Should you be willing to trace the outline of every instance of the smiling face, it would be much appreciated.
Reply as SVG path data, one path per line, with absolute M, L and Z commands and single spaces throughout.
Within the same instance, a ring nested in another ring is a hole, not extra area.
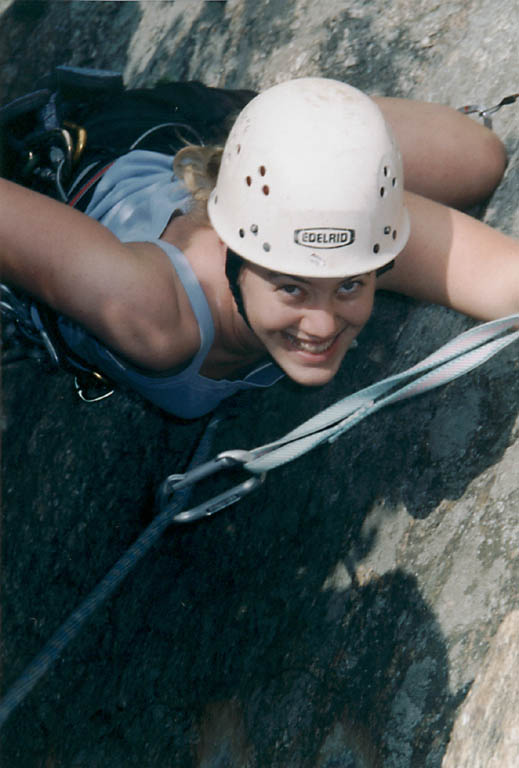
M 247 262 L 239 275 L 239 283 L 248 319 L 253 331 L 274 360 L 288 376 L 298 383 L 311 386 L 323 385 L 334 377 L 348 349 L 371 315 L 375 288 L 375 272 L 348 278 L 303 278 L 270 271 Z

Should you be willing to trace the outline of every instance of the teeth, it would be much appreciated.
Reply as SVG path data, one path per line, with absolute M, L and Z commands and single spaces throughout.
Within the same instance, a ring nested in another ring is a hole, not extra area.
M 290 334 L 286 333 L 286 335 L 292 344 L 296 347 L 302 350 L 310 352 L 315 354 L 324 352 L 330 348 L 334 344 L 335 338 L 323 343 L 318 344 L 300 340 Z

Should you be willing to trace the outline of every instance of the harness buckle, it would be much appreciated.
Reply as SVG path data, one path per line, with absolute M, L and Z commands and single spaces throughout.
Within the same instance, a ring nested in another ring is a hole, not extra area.
M 158 492 L 158 502 L 161 513 L 174 508 L 171 498 L 175 491 L 184 488 L 223 470 L 242 467 L 253 458 L 253 454 L 244 450 L 231 450 L 220 453 L 217 457 L 194 468 L 183 474 L 174 474 L 167 477 L 160 486 Z M 196 506 L 175 515 L 170 522 L 177 523 L 186 523 L 195 521 L 203 517 L 208 517 L 238 501 L 262 484 L 266 477 L 266 472 L 257 475 L 253 475 L 244 481 Z

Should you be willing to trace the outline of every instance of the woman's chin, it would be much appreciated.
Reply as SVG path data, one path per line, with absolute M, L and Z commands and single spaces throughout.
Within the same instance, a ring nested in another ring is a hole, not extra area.
M 328 383 L 334 378 L 335 374 L 334 372 L 319 372 L 318 376 L 316 372 L 312 372 L 311 376 L 307 374 L 303 375 L 291 375 L 290 378 L 299 385 L 309 387 L 318 387 L 323 386 Z
M 287 360 L 280 356 L 278 359 L 274 358 L 275 361 L 279 366 L 291 380 L 303 386 L 314 387 L 322 386 L 326 384 L 334 378 L 340 365 L 340 360 L 338 363 L 325 365 L 311 365 L 307 364 L 299 365 Z

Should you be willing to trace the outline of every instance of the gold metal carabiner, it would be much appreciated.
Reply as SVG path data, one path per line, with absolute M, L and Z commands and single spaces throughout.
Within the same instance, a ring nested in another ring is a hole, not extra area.
M 72 159 L 72 166 L 74 166 L 78 163 L 85 148 L 87 140 L 87 132 L 85 128 L 71 121 L 64 121 L 63 124 L 66 128 L 73 131 L 75 135 L 75 144 Z

